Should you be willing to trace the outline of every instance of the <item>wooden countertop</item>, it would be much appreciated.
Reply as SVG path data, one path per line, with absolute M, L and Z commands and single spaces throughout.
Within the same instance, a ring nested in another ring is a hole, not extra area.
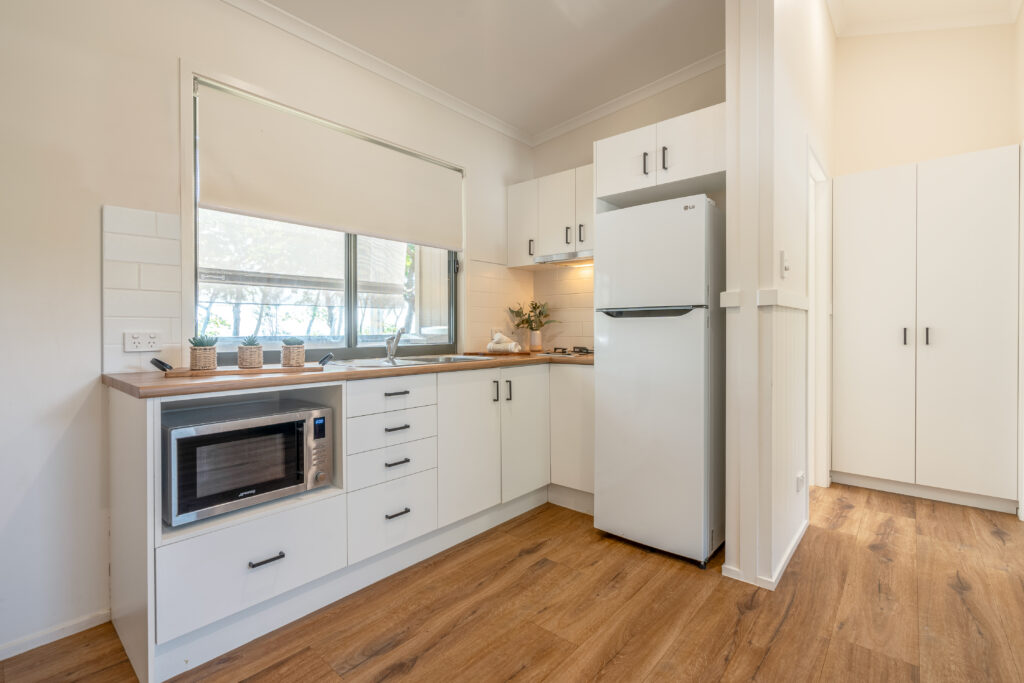
M 550 363 L 559 364 L 593 365 L 593 355 L 576 357 L 545 356 L 534 354 L 529 356 L 481 356 L 481 360 L 452 363 L 397 367 L 351 367 L 339 365 L 328 365 L 323 372 L 276 374 L 223 375 L 211 377 L 184 377 L 168 378 L 160 371 L 107 374 L 102 375 L 103 384 L 137 398 L 167 397 L 212 392 L 301 385 L 337 381 L 493 368 Z

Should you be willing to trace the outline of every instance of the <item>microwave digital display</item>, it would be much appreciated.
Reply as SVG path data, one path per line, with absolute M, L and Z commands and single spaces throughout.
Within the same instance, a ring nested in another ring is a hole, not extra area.
M 325 431 L 326 417 L 315 417 L 313 423 L 314 421 L 314 439 L 321 439 L 325 438 Z

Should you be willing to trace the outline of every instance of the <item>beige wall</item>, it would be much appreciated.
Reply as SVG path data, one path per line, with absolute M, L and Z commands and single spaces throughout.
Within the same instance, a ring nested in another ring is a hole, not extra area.
M 593 142 L 608 137 L 702 108 L 723 102 L 725 98 L 724 67 L 718 67 L 664 91 L 534 147 L 533 154 L 534 173 L 536 177 L 588 164 L 593 161 Z
M 1019 24 L 844 38 L 838 41 L 836 55 L 835 175 L 907 163 L 1019 142 L 1024 132 L 1019 114 L 1019 71 L 1022 56 L 1017 41 L 1022 30 Z
M 0 331 L 0 425 L 4 437 L 0 455 L 0 658 L 29 644 L 106 619 L 108 604 L 108 476 L 104 437 L 104 397 L 101 385 L 101 205 L 111 205 L 172 214 L 180 213 L 179 58 L 200 70 L 226 74 L 284 102 L 467 167 L 468 256 L 481 262 L 505 262 L 505 185 L 531 176 L 529 148 L 221 2 L 101 0 L 86 3 L 40 0 L 0 3 L 0 87 L 6 96 L 3 107 L 0 213 L 4 218 L 4 242 L 0 252 L 0 292 L 4 292 Z
M 1023 7 L 1015 25 L 1015 72 L 1014 79 L 1017 91 L 1017 137 L 1019 141 L 1024 141 L 1024 9 Z

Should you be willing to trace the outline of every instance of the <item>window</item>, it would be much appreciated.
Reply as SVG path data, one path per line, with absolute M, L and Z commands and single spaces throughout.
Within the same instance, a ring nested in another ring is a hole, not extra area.
M 406 328 L 401 344 L 428 347 L 438 352 L 454 352 L 454 252 L 396 241 L 349 234 L 340 231 L 230 213 L 199 207 L 196 213 L 196 332 L 220 337 L 220 350 L 231 353 L 239 340 L 253 333 L 270 349 L 278 345 L 281 339 L 291 336 L 305 338 L 307 347 L 334 351 L 337 357 L 369 355 L 399 328 Z

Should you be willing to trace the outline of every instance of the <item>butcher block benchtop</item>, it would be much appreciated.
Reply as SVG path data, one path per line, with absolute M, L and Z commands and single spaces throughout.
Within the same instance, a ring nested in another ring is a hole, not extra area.
M 328 365 L 323 372 L 222 375 L 210 377 L 166 377 L 160 371 L 128 373 L 104 374 L 101 379 L 105 385 L 141 399 L 269 387 L 290 386 L 337 381 L 482 369 L 550 363 L 561 364 L 593 365 L 593 355 L 572 357 L 533 355 L 527 356 L 483 356 L 477 361 L 394 367 L 351 367 L 340 365 Z

